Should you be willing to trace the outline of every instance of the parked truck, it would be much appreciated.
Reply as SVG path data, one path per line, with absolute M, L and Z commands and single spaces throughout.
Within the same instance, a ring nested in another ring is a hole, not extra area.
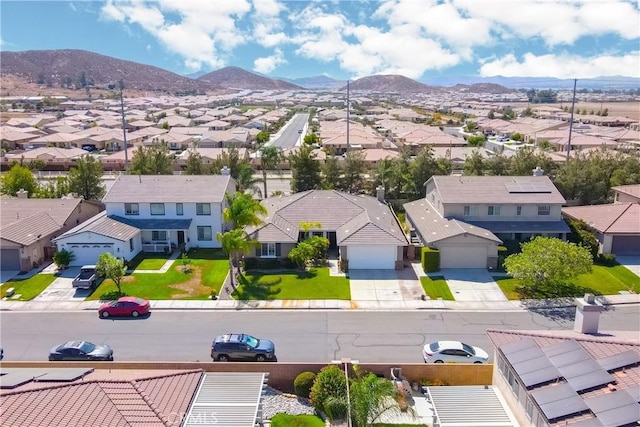
M 72 284 L 73 288 L 82 289 L 91 289 L 97 286 L 100 282 L 100 278 L 97 272 L 95 265 L 86 265 L 81 267 L 80 273 L 73 279 Z

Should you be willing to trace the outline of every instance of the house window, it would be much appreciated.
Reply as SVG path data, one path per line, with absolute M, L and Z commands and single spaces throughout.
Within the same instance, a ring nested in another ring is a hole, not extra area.
M 276 244 L 274 243 L 262 243 L 261 246 L 261 256 L 264 257 L 276 257 Z
M 197 215 L 211 215 L 211 205 L 208 203 L 196 203 L 196 211 Z
M 164 215 L 165 213 L 165 208 L 164 203 L 151 203 L 150 206 L 150 211 L 151 215 Z
M 152 233 L 152 240 L 155 241 L 166 241 L 167 239 L 167 232 L 164 230 L 153 230 Z
M 139 215 L 139 207 L 138 203 L 125 203 L 125 215 Z
M 538 215 L 543 215 L 547 216 L 550 215 L 550 211 L 551 209 L 550 205 L 539 205 L 538 208 Z
M 500 206 L 488 206 L 488 210 L 487 212 L 488 216 L 500 216 Z
M 522 206 L 516 206 L 516 214 L 517 216 L 521 216 L 522 214 Z
M 134 239 L 132 238 L 130 239 L 129 240 L 130 251 L 131 253 L 134 249 Z
M 183 204 L 181 203 L 176 203 L 176 215 L 183 215 Z
M 212 230 L 211 226 L 198 226 L 197 229 L 197 237 L 198 241 L 211 241 L 212 239 Z
M 463 215 L 466 216 L 476 216 L 476 208 L 475 206 L 465 205 L 463 208 Z

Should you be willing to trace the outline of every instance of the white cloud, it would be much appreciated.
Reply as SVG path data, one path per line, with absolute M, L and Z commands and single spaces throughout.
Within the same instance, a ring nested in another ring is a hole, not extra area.
M 535 77 L 580 78 L 591 78 L 603 76 L 619 76 L 640 77 L 640 51 L 634 51 L 622 56 L 603 55 L 599 56 L 585 57 L 568 54 L 555 55 L 551 54 L 537 56 L 531 53 L 524 54 L 522 60 L 518 60 L 513 53 L 487 62 L 480 67 L 480 75 L 484 77 L 493 76 L 518 77 L 526 76 Z
M 284 57 L 283 53 L 280 49 L 276 49 L 273 55 L 265 57 L 261 57 L 254 60 L 254 70 L 260 73 L 267 74 L 273 71 L 280 65 L 287 63 L 286 59 Z

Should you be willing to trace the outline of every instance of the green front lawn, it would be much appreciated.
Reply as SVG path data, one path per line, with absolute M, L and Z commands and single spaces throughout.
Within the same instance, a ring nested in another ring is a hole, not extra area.
M 593 293 L 597 295 L 617 295 L 621 291 L 632 291 L 636 293 L 640 293 L 640 277 L 636 276 L 633 272 L 620 265 L 610 267 L 598 265 L 594 265 L 591 273 L 579 275 L 577 278 L 568 282 L 567 291 L 574 291 L 575 296 L 580 296 L 587 292 Z M 494 279 L 509 300 L 517 300 L 523 297 L 516 289 L 520 284 L 519 279 L 498 277 Z M 546 297 L 543 295 L 537 295 L 536 297 L 541 298 Z
M 283 413 L 279 413 L 274 416 L 271 420 L 271 427 L 324 427 L 325 425 L 324 421 L 318 417 L 313 415 L 292 415 Z
M 445 278 L 440 276 L 431 278 L 427 276 L 421 276 L 420 278 L 421 284 L 425 293 L 433 300 L 440 298 L 444 300 L 449 300 L 453 301 L 454 298 L 446 282 Z
M 137 256 L 132 259 L 128 264 L 128 268 L 132 270 L 159 270 L 166 262 L 170 255 L 163 253 L 158 253 L 140 252 Z
M 197 249 L 189 252 L 189 263 L 185 266 L 181 258 L 176 259 L 171 268 L 165 273 L 134 273 L 123 278 L 121 285 L 123 294 L 151 300 L 158 300 L 181 299 L 187 300 L 200 299 L 210 299 L 212 291 L 219 292 L 228 271 L 228 262 L 225 255 L 219 250 L 205 249 Z M 86 300 L 110 300 L 118 297 L 117 288 L 112 280 L 105 280 Z
M 235 299 L 242 300 L 302 300 L 329 299 L 350 300 L 350 288 L 348 279 L 341 276 L 330 276 L 328 268 L 312 268 L 304 272 L 297 270 L 287 270 L 275 272 L 265 272 L 249 271 L 240 277 L 238 289 L 232 295 Z
M 36 274 L 30 278 L 21 280 L 19 279 L 13 279 L 3 284 L 0 289 L 0 297 L 5 298 L 7 289 L 11 288 L 15 288 L 15 295 L 20 295 L 20 298 L 11 298 L 12 300 L 25 301 L 31 300 L 38 295 L 56 279 L 55 275 L 51 274 Z

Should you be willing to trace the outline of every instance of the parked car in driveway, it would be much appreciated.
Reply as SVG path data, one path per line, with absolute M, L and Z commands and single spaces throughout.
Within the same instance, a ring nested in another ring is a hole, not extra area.
M 105 318 L 116 316 L 128 316 L 137 317 L 148 314 L 150 311 L 150 304 L 148 300 L 135 297 L 122 297 L 117 300 L 105 303 L 101 305 L 98 312 L 100 317 Z
M 224 334 L 216 337 L 212 344 L 211 351 L 211 356 L 214 361 L 229 361 L 233 360 L 240 361 L 255 361 L 259 362 L 270 361 L 276 361 L 274 343 L 265 339 L 259 339 L 249 335 L 243 334 Z
M 489 358 L 488 354 L 480 348 L 457 341 L 438 341 L 427 344 L 423 347 L 423 357 L 426 363 L 486 363 Z
M 49 355 L 49 361 L 113 361 L 113 350 L 107 345 L 97 345 L 87 341 L 70 341 L 52 348 Z

